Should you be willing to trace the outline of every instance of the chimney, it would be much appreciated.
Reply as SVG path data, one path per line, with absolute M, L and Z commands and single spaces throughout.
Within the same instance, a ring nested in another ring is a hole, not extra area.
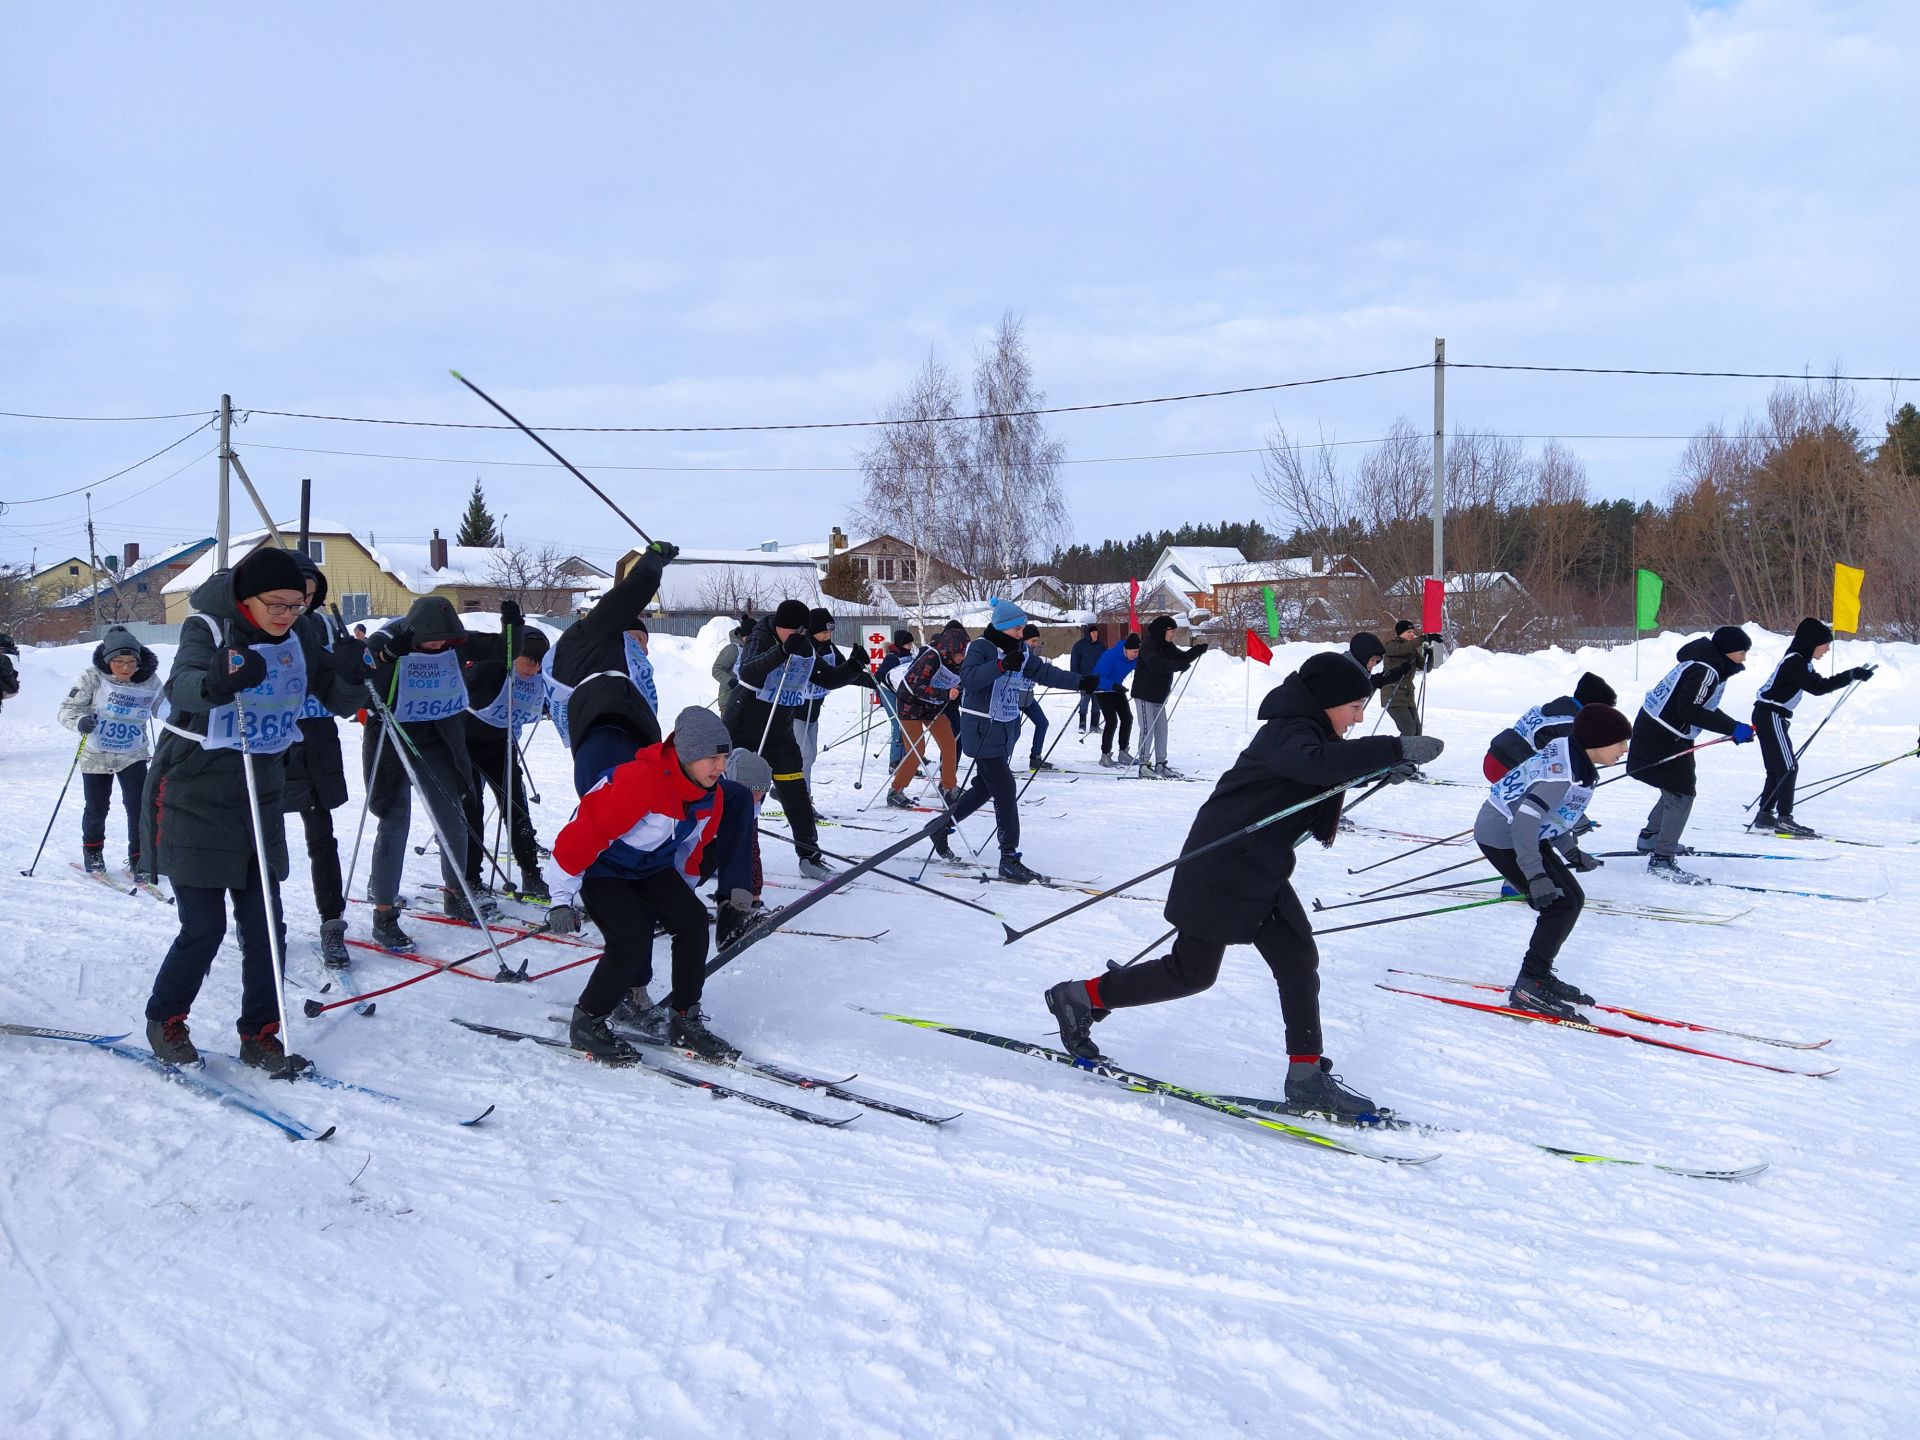
M 836 526 L 831 529 L 829 540 L 829 558 L 848 548 L 848 539 L 840 527 Z
M 134 566 L 140 559 L 141 549 L 139 542 L 126 542 L 123 546 L 122 567 L 123 572 Z
M 429 570 L 445 570 L 448 566 L 448 544 L 441 536 L 440 531 L 435 528 L 430 543 Z

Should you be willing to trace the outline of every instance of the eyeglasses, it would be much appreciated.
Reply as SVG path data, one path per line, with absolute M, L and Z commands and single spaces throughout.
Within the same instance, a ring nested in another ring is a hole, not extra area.
M 289 603 L 273 602 L 256 599 L 254 603 L 269 616 L 290 617 L 296 616 L 306 608 L 306 601 Z

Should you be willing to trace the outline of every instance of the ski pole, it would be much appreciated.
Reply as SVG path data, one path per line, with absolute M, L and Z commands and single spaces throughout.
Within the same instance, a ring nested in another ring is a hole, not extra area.
M 923 722 L 920 735 L 907 747 L 907 755 L 912 756 L 921 767 L 928 762 L 926 747 L 932 736 L 931 722 Z M 884 797 L 881 792 L 875 794 L 855 813 L 865 813 Z M 889 790 L 891 787 L 891 772 L 889 778 Z M 903 765 L 907 757 L 903 756 Z
M 1384 767 L 1334 786 L 1174 858 L 1022 929 L 1003 924 L 1006 934 L 1004 943 L 1010 944 L 1116 895 L 1146 880 L 1200 856 L 1241 840 L 1269 826 L 1363 783 L 1384 776 Z
M 1452 843 L 1472 833 L 1473 827 L 1469 827 L 1446 837 L 1441 837 L 1425 842 L 1410 849 L 1358 868 L 1349 868 L 1347 874 L 1352 875 L 1362 874 L 1386 865 L 1412 856 L 1441 845 Z
M 875 867 L 870 873 L 906 886 L 917 892 L 937 897 L 997 919 L 1003 919 L 1000 913 L 978 903 L 952 894 L 924 882 Z M 859 858 L 836 853 L 823 847 L 821 853 L 829 858 L 853 865 L 861 863 Z M 759 826 L 759 833 L 770 838 L 783 840 L 788 838 Z
M 1160 946 L 1177 935 L 1178 926 L 1171 928 L 1125 961 L 1107 961 L 1107 971 L 1111 973 L 1129 968 Z
M 348 1006 L 355 1007 L 430 979 L 439 974 L 454 971 L 479 980 L 489 978 L 474 971 L 458 969 L 463 965 L 488 955 L 488 947 L 484 947 L 450 960 L 442 961 L 428 957 L 420 957 L 430 968 L 391 985 L 325 1003 L 310 997 L 303 1002 L 303 1012 L 309 1018 L 316 1018 L 333 1010 Z M 510 947 L 545 932 L 545 924 L 537 929 L 531 930 L 505 941 L 501 948 Z M 371 1009 L 359 1013 L 370 1014 Z
M 1410 877 L 1398 882 L 1393 882 L 1361 894 L 1366 895 L 1378 895 L 1393 888 L 1397 885 L 1412 884 L 1463 868 L 1480 863 L 1483 857 L 1477 855 L 1416 877 Z
M 1414 889 L 1400 890 L 1385 894 L 1377 894 L 1342 902 L 1326 904 L 1317 899 L 1313 901 L 1312 908 L 1316 913 L 1373 904 L 1448 890 L 1460 885 L 1478 884 L 1502 878 L 1496 874 L 1487 876 L 1451 881 L 1441 885 Z
M 1051 755 L 1067 733 L 1068 727 L 1065 722 L 1067 717 L 1063 716 L 1059 726 L 1059 732 L 1042 756 L 1043 764 L 1050 759 Z M 1016 805 L 1041 771 L 1037 768 L 1028 775 L 1016 797 Z
M 1914 749 L 1876 764 L 1859 773 L 1837 780 L 1807 795 L 1801 796 L 1801 800 L 1810 800 L 1830 793 L 1834 790 L 1905 758 L 1920 754 L 1920 749 Z
M 861 737 L 860 749 L 861 757 L 853 789 L 859 791 L 863 785 L 865 764 L 868 757 L 868 741 L 871 731 L 872 712 L 880 706 L 877 697 L 865 705 L 865 722 L 860 731 Z
M 265 842 L 263 818 L 249 735 L 249 718 L 239 691 L 232 698 L 238 723 L 241 756 L 256 862 L 260 878 L 283 1051 L 288 1057 L 293 1054 L 293 1040 L 285 998 L 285 968 L 277 878 L 273 873 Z M 223 657 L 230 671 L 237 668 L 233 659 L 234 648 L 229 633 Z M 280 1077 L 293 1081 L 297 1073 L 289 1061 Z
M 55 823 L 86 745 L 88 736 L 82 733 L 71 763 L 68 775 L 64 781 L 32 861 L 27 868 L 19 872 L 24 878 L 32 876 Z
M 527 802 L 533 806 L 542 803 L 540 794 L 533 783 L 530 765 L 527 759 L 526 750 L 530 746 L 533 733 L 538 729 L 541 717 L 535 720 L 529 730 L 527 742 L 521 743 L 517 736 L 513 737 L 514 747 L 524 771 L 524 791 Z
M 1515 895 L 1491 897 L 1487 899 L 1470 901 L 1455 905 L 1326 928 L 1311 932 L 1316 936 L 1394 923 L 1521 900 L 1526 897 Z
M 1913 757 L 1920 752 L 1920 746 L 1903 752 L 1886 760 L 1868 763 L 1846 771 L 1838 772 L 1808 783 L 1815 787 L 1827 785 L 1829 782 L 1853 779 L 1901 759 Z
M 1799 761 L 1835 714 L 1860 685 L 1861 681 L 1855 680 L 1829 710 L 1804 743 L 1793 752 L 1793 763 L 1773 786 L 1764 788 L 1762 794 L 1742 808 L 1750 810 L 1757 804 L 1764 811 L 1770 808 L 1774 796 L 1787 777 L 1797 769 Z M 1750 821 L 1745 828 L 1750 830 L 1754 827 Z

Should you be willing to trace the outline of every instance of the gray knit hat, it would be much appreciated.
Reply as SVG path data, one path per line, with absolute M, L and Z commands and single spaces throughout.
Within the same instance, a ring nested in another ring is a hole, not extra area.
M 722 721 L 710 710 L 702 706 L 688 706 L 676 716 L 672 739 L 677 755 L 685 762 L 727 753 L 732 747 L 731 737 Z
M 772 768 L 765 758 L 753 751 L 738 747 L 731 752 L 725 772 L 726 778 L 740 784 L 751 791 L 764 794 L 772 787 Z

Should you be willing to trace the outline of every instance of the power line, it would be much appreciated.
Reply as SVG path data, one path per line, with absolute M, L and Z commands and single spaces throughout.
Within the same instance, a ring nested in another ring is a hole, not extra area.
M 149 463 L 182 444 L 209 426 L 212 421 L 203 421 L 177 440 L 141 460 L 98 480 L 64 491 L 29 499 L 0 502 L 0 512 L 9 507 L 43 502 L 65 497 L 101 486 Z
M 127 496 L 98 508 L 94 513 L 99 515 L 128 504 L 171 480 L 218 452 L 217 444 L 176 469 Z M 84 515 L 75 515 L 55 521 L 36 522 L 23 526 L 0 524 L 0 528 L 28 539 L 47 538 L 70 526 L 84 525 Z M 196 535 L 204 532 L 193 530 L 177 530 L 170 527 L 148 524 L 142 527 L 150 533 L 169 533 L 183 535 Z
M 200 411 L 164 414 L 121 416 L 95 416 L 48 414 L 0 411 L 0 418 L 16 418 L 38 420 L 101 423 L 112 423 L 153 421 L 186 418 L 210 418 L 217 415 L 217 411 L 204 410 Z
M 1766 379 L 1778 380 L 1916 383 L 1920 378 L 1895 375 L 1865 375 L 1728 371 L 1504 364 L 1449 361 L 1445 368 L 1555 373 L 1597 374 L 1666 377 Z

